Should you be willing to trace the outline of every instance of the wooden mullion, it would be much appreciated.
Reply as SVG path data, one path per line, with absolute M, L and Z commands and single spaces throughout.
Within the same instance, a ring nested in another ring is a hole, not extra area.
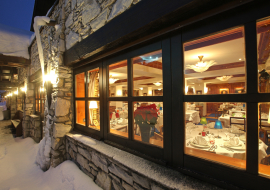
M 88 75 L 88 71 L 86 71 L 85 74 L 85 123 L 87 128 L 89 125 L 89 116 L 88 101 L 87 99 L 88 95 L 88 86 L 89 80 Z
M 257 94 L 258 92 L 258 74 L 257 69 L 258 71 L 257 60 L 257 37 L 256 22 L 255 20 L 251 22 L 245 24 L 245 38 L 246 62 L 246 68 L 247 90 L 246 90 L 248 94 Z
M 184 96 L 184 82 L 183 77 L 184 79 L 183 70 L 184 66 L 183 65 L 183 57 L 182 38 L 181 34 L 179 34 L 171 38 L 171 47 L 172 81 L 172 125 L 172 139 L 173 139 L 172 143 L 173 165 L 175 165 L 183 167 L 184 163 L 184 119 L 185 121 L 184 113 L 185 115 L 184 108 L 184 102 L 183 104 Z
M 164 152 L 164 160 L 169 163 L 172 163 L 172 148 L 173 150 L 172 143 L 172 90 L 171 71 L 171 43 L 170 38 L 168 38 L 162 41 L 162 55 L 163 85 L 163 118 L 164 116 L 163 124 L 163 128 L 164 136 L 163 134 Z

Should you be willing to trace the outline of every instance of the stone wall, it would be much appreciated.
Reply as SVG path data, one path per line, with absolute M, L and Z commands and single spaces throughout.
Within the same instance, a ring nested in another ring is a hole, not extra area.
M 56 22 L 59 26 L 58 30 L 51 26 L 46 26 L 42 27 L 40 33 L 42 46 L 44 57 L 44 63 L 47 67 L 47 74 L 54 72 L 57 76 L 57 81 L 54 82 L 51 96 L 47 98 L 45 106 L 43 126 L 44 128 L 45 144 L 51 147 L 51 153 L 48 159 L 50 159 L 50 163 L 46 164 L 46 169 L 48 169 L 50 165 L 55 167 L 66 159 L 66 155 L 63 148 L 65 144 L 64 136 L 72 129 L 73 123 L 73 107 L 72 70 L 64 65 L 63 60 L 63 53 L 74 45 L 93 33 L 117 16 L 141 0 L 59 0 L 59 3 L 52 8 L 52 11 L 49 17 Z M 36 40 L 34 40 L 31 46 L 31 65 L 29 68 L 29 76 L 33 74 L 40 69 L 40 64 Z M 24 124 L 25 128 L 29 127 L 30 118 L 26 117 Z M 25 78 L 24 70 L 21 70 L 19 78 Z M 51 99 L 51 105 L 48 105 L 48 99 Z M 30 110 L 25 109 L 26 116 Z M 27 136 L 29 132 L 25 132 Z
M 141 0 L 90 0 L 92 1 L 86 0 L 64 0 L 65 11 L 65 15 L 66 19 L 64 24 L 65 26 L 65 31 L 66 49 L 70 49 L 74 45 L 87 37 L 96 31 L 107 23 L 111 20 L 125 11 L 140 1 Z M 60 22 L 61 8 L 61 3 L 55 6 L 50 18 Z
M 16 101 L 16 97 L 17 99 L 16 95 L 12 95 L 10 98 L 10 105 L 11 119 L 14 117 L 17 110 Z
M 97 150 L 79 141 L 72 138 L 72 135 L 66 135 L 66 151 L 67 159 L 75 162 L 84 173 L 94 180 L 95 183 L 105 190 L 112 190 L 110 189 L 119 190 L 135 190 L 133 189 L 139 190 L 154 189 L 152 190 L 171 189 L 170 187 L 165 187 L 164 185 L 157 182 L 130 168 L 124 165 L 116 160 L 112 157 L 101 153 Z M 128 156 L 126 159 L 130 159 Z M 113 147 L 110 148 L 114 149 Z
M 34 115 L 30 115 L 29 118 L 29 137 L 33 138 L 35 142 L 39 143 L 42 137 L 41 134 L 42 134 L 41 131 L 42 131 L 41 126 L 40 116 Z
M 23 107 L 24 114 L 23 115 L 22 130 L 23 128 L 23 138 L 30 137 L 30 115 L 33 115 L 35 110 L 34 109 L 34 104 L 35 100 L 34 93 L 34 83 L 27 83 L 27 79 L 26 82 L 25 80 L 26 84 L 27 88 L 26 87 L 25 101 Z

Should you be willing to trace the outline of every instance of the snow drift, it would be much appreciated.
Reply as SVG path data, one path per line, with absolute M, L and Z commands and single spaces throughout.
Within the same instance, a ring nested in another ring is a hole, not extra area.
M 30 44 L 30 39 L 33 33 L 33 32 L 28 31 L 12 27 L 6 25 L 0 24 L 0 54 L 11 56 L 23 57 L 24 58 L 29 59 L 29 57 L 28 48 Z

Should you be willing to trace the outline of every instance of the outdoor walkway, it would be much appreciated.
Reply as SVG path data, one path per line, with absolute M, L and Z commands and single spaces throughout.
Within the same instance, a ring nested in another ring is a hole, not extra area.
M 36 155 L 40 144 L 35 143 L 33 139 L 29 138 L 24 139 L 20 137 L 14 138 L 12 134 L 11 121 L 7 120 L 8 121 L 0 121 L 0 186 L 0 190 L 13 190 L 17 189 L 24 190 L 88 190 L 101 190 L 101 188 L 96 185 L 93 180 L 84 174 L 74 163 L 70 161 L 66 161 L 61 164 L 56 168 L 51 168 L 47 171 L 43 172 L 40 168 L 35 162 Z
M 4 121 L 0 121 L 0 147 L 1 147 L 5 144 L 7 144 L 11 142 L 9 141 L 14 141 L 13 138 L 12 131 L 11 120 L 2 120 Z M 0 160 L 1 158 L 1 150 L 0 152 Z

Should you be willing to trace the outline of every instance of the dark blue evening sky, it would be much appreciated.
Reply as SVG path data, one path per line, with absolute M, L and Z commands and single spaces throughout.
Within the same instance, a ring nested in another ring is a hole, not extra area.
M 8 25 L 14 27 L 19 28 L 30 31 L 30 28 L 32 16 L 34 5 L 35 0 L 0 0 L 0 23 L 6 25 Z

